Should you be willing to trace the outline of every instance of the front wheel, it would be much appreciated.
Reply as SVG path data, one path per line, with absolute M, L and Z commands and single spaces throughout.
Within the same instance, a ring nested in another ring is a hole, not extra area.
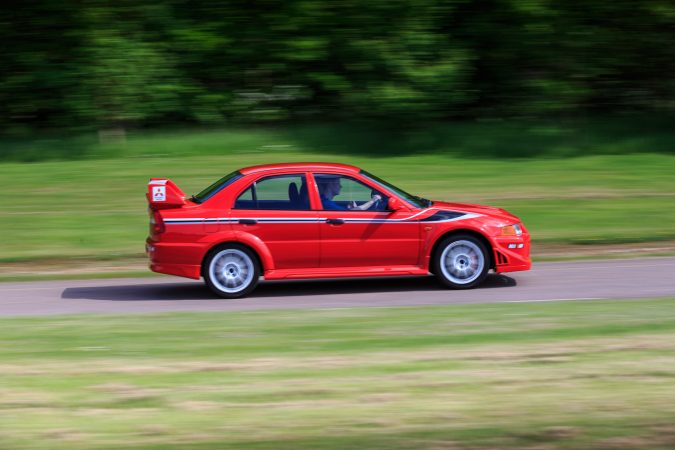
M 490 265 L 490 257 L 485 245 L 482 241 L 471 235 L 462 234 L 448 237 L 443 240 L 435 253 L 433 262 L 435 274 L 439 281 L 448 287 L 456 289 L 466 289 L 474 287 L 481 283 L 487 275 Z
M 207 286 L 217 295 L 224 298 L 236 298 L 244 296 L 251 292 L 257 285 L 260 273 L 255 255 L 248 248 L 235 244 L 221 246 L 211 251 L 205 260 L 203 274 Z

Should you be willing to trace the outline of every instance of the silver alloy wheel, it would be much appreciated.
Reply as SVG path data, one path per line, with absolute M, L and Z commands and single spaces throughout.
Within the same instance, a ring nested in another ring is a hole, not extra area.
M 483 253 L 479 247 L 473 242 L 466 240 L 458 240 L 452 242 L 446 246 L 441 255 L 440 260 L 440 267 L 445 277 L 450 281 L 458 285 L 463 285 L 471 283 L 479 277 L 483 271 L 485 264 L 485 258 Z
M 247 288 L 253 280 L 254 272 L 254 264 L 250 257 L 241 250 L 231 248 L 220 251 L 212 258 L 208 269 L 211 281 L 216 288 L 221 291 L 230 294 L 235 294 Z

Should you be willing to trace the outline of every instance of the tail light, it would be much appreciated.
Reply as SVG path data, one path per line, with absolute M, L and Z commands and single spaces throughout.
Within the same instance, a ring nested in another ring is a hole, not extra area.
M 165 225 L 163 219 L 158 211 L 149 210 L 150 222 L 149 220 L 150 228 L 150 234 L 155 235 L 163 233 L 165 230 Z

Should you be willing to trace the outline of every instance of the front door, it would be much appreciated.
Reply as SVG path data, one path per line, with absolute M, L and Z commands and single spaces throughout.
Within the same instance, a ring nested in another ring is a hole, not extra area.
M 405 220 L 414 214 L 406 210 L 393 212 L 386 210 L 387 197 L 383 193 L 359 180 L 348 175 L 327 174 L 313 174 L 319 191 L 322 209 L 319 216 L 320 224 L 321 255 L 320 267 L 362 267 L 419 266 L 420 236 L 420 222 Z

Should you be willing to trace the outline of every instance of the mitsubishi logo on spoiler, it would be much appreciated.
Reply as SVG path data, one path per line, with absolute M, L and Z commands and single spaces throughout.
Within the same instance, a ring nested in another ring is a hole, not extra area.
M 152 197 L 153 201 L 157 202 L 162 201 L 166 201 L 166 187 L 164 186 L 153 186 L 152 191 Z

